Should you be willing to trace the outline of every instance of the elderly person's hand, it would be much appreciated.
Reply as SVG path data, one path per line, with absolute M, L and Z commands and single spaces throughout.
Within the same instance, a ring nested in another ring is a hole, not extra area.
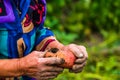
M 57 48 L 64 51 L 67 51 L 68 54 L 72 52 L 76 57 L 76 58 L 75 62 L 73 66 L 70 70 L 70 72 L 78 73 L 81 72 L 86 64 L 88 56 L 86 49 L 84 46 L 74 44 L 70 44 L 66 46 L 61 43 L 60 42 L 56 40 L 57 41 L 52 42 L 48 45 L 47 49 L 53 48 Z
M 46 80 L 51 79 L 57 77 L 57 75 L 61 73 L 63 70 L 63 68 L 55 66 L 57 65 L 61 65 L 60 64 L 64 63 L 64 60 L 60 58 L 54 58 L 56 57 L 50 58 L 43 58 L 45 53 L 36 51 L 33 51 L 33 52 L 25 57 L 24 57 L 19 60 L 19 66 L 18 66 L 19 68 L 18 69 L 23 73 L 21 74 L 26 75 L 37 79 L 38 80 Z
M 77 58 L 74 65 L 73 66 L 69 71 L 72 72 L 77 73 L 81 72 L 86 64 L 86 59 L 87 61 L 88 55 L 86 49 L 84 46 L 80 46 L 75 44 L 71 44 L 69 45 L 64 47 L 64 49 L 66 49 L 73 53 L 76 57 Z M 69 53 L 69 52 L 68 51 L 68 53 Z

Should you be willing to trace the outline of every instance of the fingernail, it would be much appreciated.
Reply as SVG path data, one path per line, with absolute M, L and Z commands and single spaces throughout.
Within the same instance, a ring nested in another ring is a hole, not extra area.
M 83 58 L 83 54 L 81 52 L 79 55 L 80 58 Z
M 61 60 L 61 64 L 65 63 L 65 61 L 62 57 Z

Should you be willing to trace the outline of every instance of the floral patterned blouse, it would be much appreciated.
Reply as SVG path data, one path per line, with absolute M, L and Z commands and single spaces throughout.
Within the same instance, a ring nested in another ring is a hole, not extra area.
M 42 43 L 42 40 L 46 38 L 47 37 L 55 35 L 49 29 L 44 27 L 44 23 L 46 15 L 46 1 L 44 0 L 0 0 L 0 59 L 6 59 L 19 58 L 27 55 L 32 51 L 36 49 L 38 50 L 42 50 L 44 51 L 45 45 L 52 41 L 52 40 L 47 41 L 47 43 Z M 27 76 L 20 76 L 22 77 L 8 78 L 0 78 L 0 80 L 34 80 L 34 79 Z M 42 46 L 44 46 L 44 48 L 41 49 Z

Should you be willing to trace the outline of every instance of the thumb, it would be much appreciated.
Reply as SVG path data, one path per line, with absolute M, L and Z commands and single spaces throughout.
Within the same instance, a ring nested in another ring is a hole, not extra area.
M 83 52 L 77 47 L 79 46 L 73 45 L 69 45 L 68 47 L 71 52 L 77 57 L 79 58 L 83 58 L 84 56 Z

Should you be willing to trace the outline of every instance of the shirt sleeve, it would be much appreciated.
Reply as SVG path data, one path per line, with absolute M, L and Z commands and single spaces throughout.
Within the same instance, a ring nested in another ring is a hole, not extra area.
M 40 49 L 43 45 L 47 44 L 45 43 L 49 41 L 45 40 L 47 37 L 54 36 L 53 32 L 49 29 L 45 27 L 44 28 L 44 23 L 46 16 L 46 1 L 44 0 L 36 0 L 37 2 L 38 9 L 34 14 L 34 19 L 35 21 L 34 22 L 35 26 L 39 26 L 38 27 L 36 31 L 36 36 L 35 47 L 38 47 Z M 50 40 L 49 42 L 53 41 L 54 40 Z
M 40 45 L 38 44 L 42 43 L 43 39 L 45 41 L 46 38 L 49 37 L 54 36 L 53 32 L 49 29 L 44 27 L 42 29 L 38 29 L 36 33 L 36 39 L 35 46 Z M 44 43 L 43 44 L 44 46 Z

